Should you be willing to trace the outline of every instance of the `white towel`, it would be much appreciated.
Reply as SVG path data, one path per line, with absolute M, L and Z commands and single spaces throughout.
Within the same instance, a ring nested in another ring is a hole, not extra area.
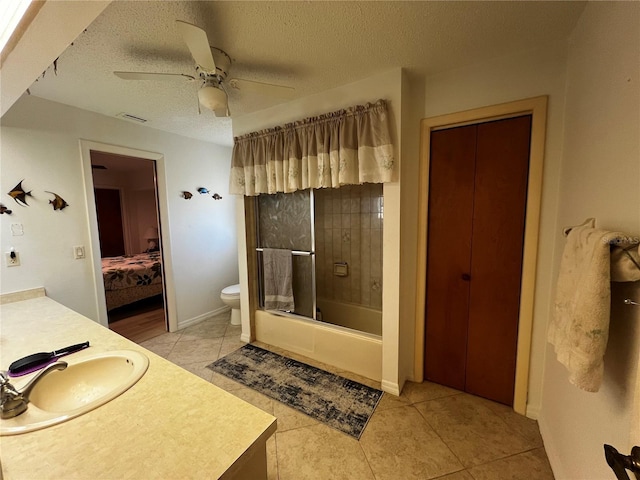
M 571 228 L 562 257 L 556 291 L 555 314 L 548 331 L 548 341 L 554 345 L 558 360 L 567 367 L 571 383 L 584 390 L 597 393 L 601 385 L 604 369 L 603 360 L 608 338 L 610 312 L 611 246 L 618 245 L 629 237 L 619 232 L 610 232 L 585 226 Z
M 631 282 L 640 281 L 640 246 L 636 245 L 626 246 L 622 244 L 613 248 L 611 252 L 611 282 Z M 638 237 L 632 237 L 630 241 L 636 241 Z
M 263 269 L 265 304 L 265 309 L 272 310 L 277 310 L 294 311 L 295 308 L 292 285 L 292 254 L 290 250 L 276 249 L 271 249 L 265 248 L 263 251 Z

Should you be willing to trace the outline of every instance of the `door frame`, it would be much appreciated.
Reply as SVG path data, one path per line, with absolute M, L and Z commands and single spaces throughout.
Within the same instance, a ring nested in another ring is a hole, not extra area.
M 164 154 L 80 139 L 80 144 L 89 229 L 90 242 L 88 255 L 92 260 L 94 288 L 96 295 L 98 322 L 108 328 L 108 319 L 100 253 L 100 247 L 94 191 L 94 185 L 91 164 L 91 150 L 155 161 L 155 176 L 160 236 L 162 252 L 165 309 L 168 331 L 173 332 L 177 330 L 177 313 L 175 287 L 172 274 L 173 270 L 169 229 L 168 202 L 164 158 Z
M 516 101 L 422 119 L 420 145 L 418 225 L 418 263 L 416 284 L 415 360 L 414 367 L 415 377 L 420 382 L 424 377 L 425 319 L 427 259 L 429 179 L 430 161 L 430 139 L 432 131 L 532 114 L 531 137 L 523 251 L 523 258 L 520 297 L 516 362 L 516 372 L 513 407 L 516 413 L 526 414 L 535 289 L 544 153 L 548 96 L 540 96 Z

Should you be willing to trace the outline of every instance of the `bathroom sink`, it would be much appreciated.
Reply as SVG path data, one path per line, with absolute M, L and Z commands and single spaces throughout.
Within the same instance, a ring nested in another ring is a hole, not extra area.
M 16 417 L 0 420 L 0 435 L 15 435 L 45 428 L 71 419 L 86 413 L 114 399 L 135 384 L 146 372 L 149 362 L 145 355 L 137 351 L 122 350 L 101 353 L 83 357 L 76 362 L 67 359 L 68 367 L 63 370 L 50 372 L 35 385 L 31 393 L 29 406 L 26 412 Z M 15 382 L 16 388 L 21 389 L 22 385 Z

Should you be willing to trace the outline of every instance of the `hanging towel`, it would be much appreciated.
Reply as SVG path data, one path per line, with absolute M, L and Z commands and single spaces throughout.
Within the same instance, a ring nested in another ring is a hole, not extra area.
M 614 247 L 611 252 L 611 282 L 629 282 L 640 281 L 640 246 L 636 245 L 626 246 L 622 244 Z M 630 240 L 636 242 L 638 237 L 631 237 Z
M 561 262 L 556 291 L 555 314 L 548 331 L 548 341 L 554 345 L 558 360 L 569 370 L 569 382 L 588 392 L 597 392 L 601 385 L 604 369 L 603 360 L 608 338 L 610 312 L 611 250 L 612 245 L 622 245 L 630 237 L 618 232 L 611 232 L 586 226 L 573 227 L 568 235 Z
M 270 310 L 279 310 L 292 311 L 295 309 L 292 285 L 292 254 L 290 250 L 264 248 L 263 251 L 265 309 Z

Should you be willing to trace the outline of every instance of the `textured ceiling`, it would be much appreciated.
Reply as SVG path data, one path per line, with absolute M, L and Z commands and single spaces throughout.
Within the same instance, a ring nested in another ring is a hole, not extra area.
M 196 84 L 182 81 L 124 81 L 112 74 L 114 70 L 194 74 L 194 63 L 175 26 L 177 18 L 204 28 L 212 45 L 226 51 L 234 61 L 229 76 L 295 87 L 298 98 L 361 79 L 392 68 L 403 67 L 417 75 L 424 76 L 529 49 L 567 37 L 584 7 L 584 2 L 403 2 L 397 1 L 357 2 L 186 1 L 127 1 L 115 0 L 59 58 L 56 75 L 50 70 L 29 89 L 33 95 L 111 116 L 124 112 L 147 119 L 147 126 L 224 145 L 232 145 L 231 118 L 217 118 L 205 108 L 198 116 Z M 229 104 L 233 115 L 244 114 L 263 109 L 283 101 L 253 93 L 231 91 Z

